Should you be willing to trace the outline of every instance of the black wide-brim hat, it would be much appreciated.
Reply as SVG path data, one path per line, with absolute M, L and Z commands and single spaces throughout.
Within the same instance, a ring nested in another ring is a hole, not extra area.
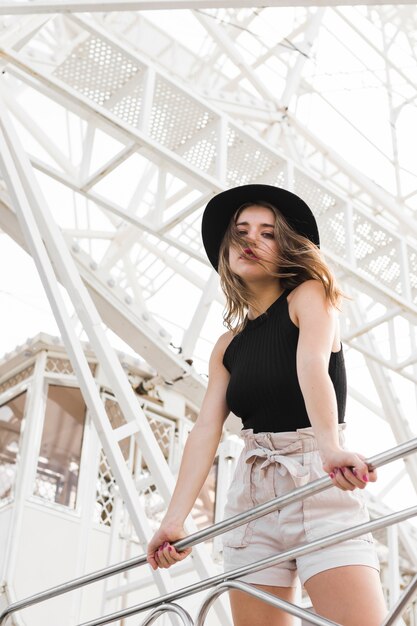
M 237 209 L 247 203 L 267 202 L 277 208 L 292 228 L 309 239 L 319 247 L 320 245 L 318 227 L 314 216 L 311 210 L 305 202 L 295 194 L 285 189 L 265 184 L 249 184 L 230 189 L 220 193 L 213 197 L 206 206 L 202 220 L 202 239 L 208 257 L 214 268 L 218 271 L 219 253 L 220 246 L 230 221 Z

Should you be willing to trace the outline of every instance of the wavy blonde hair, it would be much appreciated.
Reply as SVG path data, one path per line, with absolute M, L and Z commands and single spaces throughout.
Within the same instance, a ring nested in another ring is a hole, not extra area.
M 275 215 L 274 236 L 277 243 L 277 253 L 274 263 L 275 267 L 271 267 L 271 263 L 259 262 L 270 274 L 280 280 L 281 286 L 285 289 L 292 289 L 309 279 L 319 280 L 323 285 L 328 302 L 338 309 L 342 297 L 346 297 L 336 284 L 334 277 L 319 248 L 306 237 L 296 232 L 276 207 L 267 202 L 260 201 L 246 203 L 239 207 L 231 219 L 220 246 L 218 271 L 219 271 L 221 287 L 226 297 L 226 305 L 223 313 L 224 325 L 235 334 L 241 331 L 245 327 L 247 310 L 249 306 L 257 309 L 258 304 L 241 277 L 232 272 L 229 262 L 229 250 L 232 245 L 245 257 L 244 247 L 248 247 L 244 235 L 239 233 L 236 224 L 237 219 L 243 210 L 251 206 L 260 206 L 271 210 Z

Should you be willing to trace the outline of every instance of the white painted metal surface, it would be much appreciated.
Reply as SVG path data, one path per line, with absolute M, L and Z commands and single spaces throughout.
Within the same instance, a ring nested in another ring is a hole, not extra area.
M 20 15 L 36 13 L 79 12 L 128 11 L 139 11 L 169 9 L 223 8 L 227 7 L 234 8 L 259 6 L 252 0 L 121 0 L 80 0 L 76 2 L 69 0 L 57 0 L 45 2 L 38 0 L 33 0 L 27 3 L 16 1 L 12 2 L 3 0 L 0 6 L 0 14 L 15 14 Z M 270 0 L 269 6 L 282 7 L 290 7 L 308 6 L 312 4 L 306 0 Z M 315 0 L 314 6 L 336 6 L 345 5 L 344 0 Z M 374 0 L 366 2 L 369 5 L 392 5 L 391 0 Z M 351 0 L 348 5 L 363 5 L 362 0 Z M 415 4 L 410 0 L 404 0 L 401 4 Z
M 0 2 L 0 88 L 4 100 L 9 162 L 3 164 L 0 186 L 0 227 L 28 250 L 18 219 L 17 194 L 23 190 L 33 210 L 42 205 L 35 217 L 62 285 L 72 293 L 77 316 L 93 338 L 92 345 L 100 354 L 107 383 L 116 384 L 119 401 L 130 421 L 118 434 L 135 427 L 138 413 L 120 370 L 100 331 L 102 321 L 149 363 L 149 369 L 196 410 L 205 390 L 204 372 L 211 345 L 223 329 L 220 322 L 223 299 L 215 276 L 205 260 L 199 236 L 199 223 L 204 205 L 214 192 L 236 184 L 256 181 L 286 186 L 306 198 L 318 218 L 324 253 L 336 270 L 342 289 L 356 300 L 346 303 L 342 317 L 343 339 L 353 369 L 365 362 L 372 394 L 352 384 L 350 398 L 387 428 L 393 443 L 403 441 L 415 433 L 411 409 L 417 374 L 417 242 L 416 229 L 417 173 L 406 157 L 400 128 L 408 118 L 413 128 L 412 108 L 417 98 L 415 57 L 416 3 L 371 3 L 366 7 L 342 6 L 339 2 L 311 3 L 272 2 L 270 8 L 243 8 L 243 3 L 221 2 L 221 9 L 201 0 L 174 5 L 188 9 L 189 33 L 200 38 L 200 48 L 191 46 L 182 28 L 163 29 L 147 10 L 174 6 L 169 1 L 34 2 Z M 389 137 L 383 143 L 371 128 L 361 128 L 361 116 L 339 108 L 353 143 L 362 134 L 364 147 L 389 175 L 372 179 L 349 155 L 342 140 L 337 150 L 326 142 L 327 115 L 322 134 L 301 115 L 307 98 L 326 103 L 330 126 L 336 106 L 332 89 L 349 98 L 351 90 L 367 89 L 369 82 L 381 95 L 374 117 L 385 107 Z M 338 32 L 338 45 L 357 57 L 357 70 L 339 76 L 336 69 L 319 75 L 320 42 Z M 417 465 L 410 457 L 381 492 L 382 499 L 391 497 L 399 482 L 408 492 L 417 487 Z M 164 501 L 169 497 L 160 470 L 160 455 L 145 425 L 145 453 Z M 267 26 L 281 23 L 291 15 L 291 28 L 271 39 Z M 175 467 L 180 453 L 176 448 L 172 461 Z M 55 273 L 49 275 L 50 286 L 56 281 Z M 84 361 L 84 375 L 91 378 Z

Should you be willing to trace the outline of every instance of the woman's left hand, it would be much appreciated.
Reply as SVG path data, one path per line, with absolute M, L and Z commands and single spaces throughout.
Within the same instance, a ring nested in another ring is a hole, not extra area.
M 370 470 L 365 462 L 363 455 L 345 450 L 339 449 L 323 455 L 323 470 L 328 473 L 334 485 L 343 490 L 352 490 L 356 488 L 364 489 L 368 482 L 375 482 L 377 478 L 376 470 Z

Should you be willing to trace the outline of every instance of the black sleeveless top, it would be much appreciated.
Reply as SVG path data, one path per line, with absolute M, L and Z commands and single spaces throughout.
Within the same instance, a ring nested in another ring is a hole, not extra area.
M 285 432 L 311 426 L 306 409 L 296 370 L 296 352 L 299 334 L 299 329 L 291 320 L 289 315 L 287 297 L 290 290 L 285 290 L 278 299 L 271 304 L 267 311 L 253 320 L 247 319 L 245 328 L 232 339 L 224 353 L 223 363 L 231 375 L 226 394 L 226 399 L 229 409 L 243 420 L 243 428 L 250 428 L 257 432 Z M 347 388 L 343 349 L 342 344 L 340 350 L 330 354 L 328 371 L 336 393 L 339 423 L 344 422 Z

